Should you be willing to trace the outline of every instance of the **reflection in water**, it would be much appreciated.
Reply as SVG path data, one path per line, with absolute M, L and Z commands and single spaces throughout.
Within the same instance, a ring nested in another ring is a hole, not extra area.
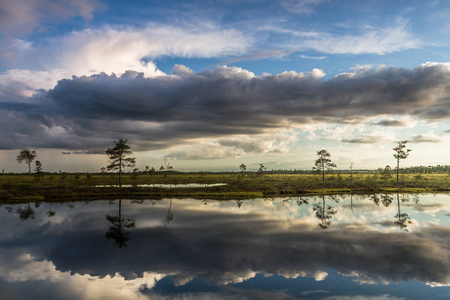
M 208 201 L 206 206 L 199 200 L 173 199 L 146 201 L 119 200 L 119 210 L 105 201 L 91 202 L 88 208 L 79 204 L 71 210 L 64 204 L 53 204 L 53 209 L 58 212 L 55 218 L 47 218 L 48 207 L 44 204 L 35 210 L 35 222 L 20 222 L 15 213 L 8 214 L 9 209 L 0 209 L 0 219 L 3 223 L 0 229 L 0 299 L 6 289 L 16 298 L 52 299 L 216 299 L 238 298 L 243 299 L 334 299 L 339 296 L 345 299 L 437 299 L 450 295 L 450 246 L 447 239 L 450 234 L 450 196 L 441 195 L 434 197 L 422 196 L 420 202 L 412 201 L 406 202 L 406 197 L 399 195 L 396 205 L 382 205 L 384 196 L 379 195 L 379 205 L 368 196 L 278 199 L 256 199 L 237 206 L 235 201 Z M 408 232 L 399 232 L 392 218 L 397 212 L 407 214 L 414 223 Z M 102 237 L 105 231 L 105 213 L 111 226 L 109 231 L 118 248 L 111 247 L 111 242 Z M 163 220 L 170 216 L 175 206 L 177 221 L 165 226 Z M 22 206 L 12 206 L 14 213 Z M 132 229 L 132 243 L 128 241 Z
M 337 210 L 331 206 L 330 205 L 326 206 L 325 201 L 325 195 L 322 195 L 322 205 L 319 203 L 314 203 L 313 209 L 316 213 L 315 216 L 321 220 L 321 223 L 318 224 L 319 227 L 323 229 L 327 229 L 330 225 L 331 223 L 330 219 L 337 213 Z M 339 201 L 337 197 L 335 196 L 326 196 L 337 203 Z
M 395 224 L 401 229 L 405 231 L 408 231 L 407 228 L 408 225 L 412 223 L 408 214 L 406 213 L 402 213 L 401 211 L 400 202 L 400 198 L 398 192 L 397 194 L 398 211 L 397 213 L 394 217 L 398 219 L 393 223 Z M 405 202 L 408 201 L 410 200 L 408 198 L 404 198 L 401 200 Z
M 242 205 L 244 201 L 242 200 L 237 200 L 236 203 L 238 208 L 240 208 Z
M 33 208 L 32 209 L 29 203 L 24 207 L 19 206 L 16 210 L 16 212 L 21 220 L 35 219 L 35 212 Z
M 129 241 L 130 237 L 129 238 L 130 233 L 124 229 L 135 228 L 135 220 L 128 218 L 129 219 L 122 218 L 121 205 L 122 207 L 122 200 L 119 200 L 119 207 L 118 214 L 114 216 L 108 215 L 106 216 L 106 220 L 111 223 L 111 225 L 105 235 L 106 239 L 111 239 L 114 241 L 113 245 L 119 248 L 127 247 L 127 242 Z
M 380 205 L 380 202 L 383 206 L 387 207 L 391 205 L 394 198 L 393 197 L 391 194 L 374 194 L 369 196 L 374 203 L 378 206 Z
M 49 209 L 47 213 L 47 217 L 54 217 L 56 213 L 56 212 L 52 210 L 52 203 L 49 204 Z
M 174 217 L 172 211 L 171 213 L 172 203 L 172 198 L 170 198 L 169 201 L 169 207 L 166 215 L 165 222 L 166 220 L 166 225 L 170 223 L 173 219 Z

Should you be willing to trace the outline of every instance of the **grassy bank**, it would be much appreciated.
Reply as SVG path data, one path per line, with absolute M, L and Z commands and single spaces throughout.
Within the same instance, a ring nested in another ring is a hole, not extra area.
M 450 192 L 450 176 L 446 174 L 403 174 L 397 184 L 394 178 L 383 178 L 377 173 L 369 174 L 337 175 L 327 175 L 324 182 L 320 175 L 306 174 L 271 174 L 259 175 L 254 173 L 212 174 L 193 174 L 147 175 L 125 174 L 122 179 L 123 184 L 130 187 L 95 187 L 99 185 L 116 185 L 118 181 L 117 174 L 61 174 L 47 174 L 40 179 L 21 174 L 6 174 L 0 175 L 0 201 L 5 202 L 40 201 L 59 201 L 85 199 L 152 198 L 177 197 L 183 197 L 221 199 L 240 199 L 262 197 L 288 196 L 314 194 L 365 193 L 388 192 Z M 222 183 L 227 184 L 221 186 L 188 188 L 179 188 L 175 185 L 189 183 L 209 184 Z M 151 187 L 137 187 L 143 184 L 170 184 L 171 188 Z

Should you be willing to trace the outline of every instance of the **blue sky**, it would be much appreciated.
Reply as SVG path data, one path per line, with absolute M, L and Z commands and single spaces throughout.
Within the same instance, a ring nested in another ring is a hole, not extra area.
M 404 165 L 448 164 L 450 88 L 450 3 L 446 1 L 338 1 L 334 0 L 162 1 L 95 1 L 5 0 L 0 5 L 0 166 L 5 171 L 25 171 L 26 167 L 16 163 L 14 157 L 22 147 L 37 150 L 39 159 L 47 171 L 97 171 L 108 162 L 103 152 L 117 138 L 127 138 L 137 155 L 137 167 L 162 165 L 165 158 L 178 170 L 237 170 L 240 163 L 246 163 L 249 169 L 256 169 L 261 162 L 270 169 L 311 168 L 318 149 L 328 149 L 339 168 L 346 169 L 353 163 L 355 169 L 376 168 L 394 164 L 392 149 L 398 141 L 407 140 L 413 150 Z

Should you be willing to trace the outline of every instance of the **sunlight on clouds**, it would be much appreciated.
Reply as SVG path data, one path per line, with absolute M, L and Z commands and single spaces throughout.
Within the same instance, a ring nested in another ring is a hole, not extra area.
M 150 24 L 146 27 L 142 28 L 125 27 L 121 28 L 106 27 L 102 29 L 75 32 L 65 37 L 51 41 L 53 46 L 63 54 L 56 54 L 57 67 L 62 67 L 75 75 L 84 75 L 103 72 L 120 74 L 128 70 L 143 72 L 148 77 L 158 76 L 163 74 L 151 60 L 160 56 L 195 57 L 210 57 L 244 52 L 251 43 L 245 36 L 238 31 L 214 28 L 198 29 L 204 27 L 196 27 L 190 26 L 180 27 L 158 24 Z M 55 57 L 47 57 L 47 62 L 51 65 L 49 60 Z
M 278 129 L 268 133 L 256 135 L 245 135 L 231 136 L 226 138 L 214 139 L 204 139 L 189 141 L 187 145 L 171 148 L 170 153 L 166 156 L 176 159 L 200 159 L 225 158 L 232 157 L 237 158 L 249 153 L 287 153 L 294 147 L 298 141 L 298 137 L 293 129 Z
M 123 27 L 106 27 L 99 29 L 88 29 L 81 31 L 75 31 L 65 36 L 49 39 L 47 44 L 34 45 L 24 39 L 19 41 L 16 48 L 17 54 L 22 58 L 15 68 L 0 74 L 4 88 L 8 87 L 12 84 L 17 84 L 18 95 L 30 97 L 36 89 L 49 89 L 55 85 L 57 81 L 63 78 L 101 73 L 115 73 L 120 75 L 129 70 L 143 73 L 148 77 L 152 77 L 165 75 L 151 59 L 163 56 L 192 57 L 208 58 L 218 56 L 243 53 L 252 44 L 252 40 L 236 30 L 211 27 L 194 27 L 193 25 L 180 27 L 158 24 L 150 24 L 145 28 Z M 240 73 L 248 76 L 253 73 L 241 69 Z M 27 69 L 32 66 L 40 71 Z
M 49 71 L 35 71 L 20 69 L 12 69 L 0 74 L 0 101 L 13 100 L 10 98 L 16 96 L 14 100 L 17 101 L 28 101 L 38 89 L 49 89 L 53 87 L 59 79 L 68 74 L 64 71 L 60 69 L 56 69 Z

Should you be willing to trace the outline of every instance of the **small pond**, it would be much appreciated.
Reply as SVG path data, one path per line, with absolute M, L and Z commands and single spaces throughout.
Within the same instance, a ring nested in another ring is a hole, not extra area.
M 450 299 L 450 195 L 379 195 L 326 196 L 225 201 L 182 199 L 73 202 L 60 204 L 43 202 L 17 205 L 1 205 L 0 210 L 0 299 L 247 299 L 442 299 Z

